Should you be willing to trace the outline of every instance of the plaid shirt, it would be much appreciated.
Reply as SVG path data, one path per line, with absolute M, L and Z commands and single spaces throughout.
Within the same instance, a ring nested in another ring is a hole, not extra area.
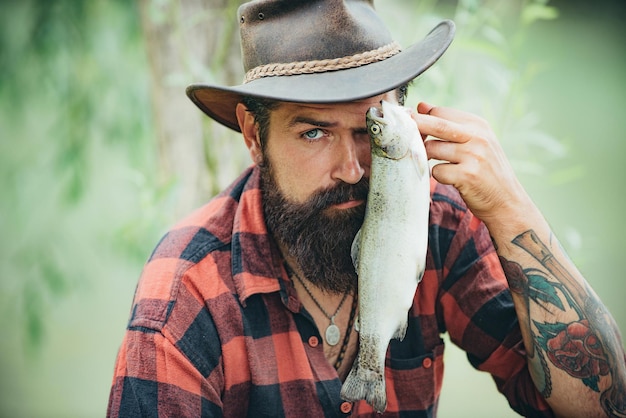
M 118 354 L 108 406 L 108 416 L 281 417 L 378 416 L 365 401 L 347 403 L 340 398 L 341 379 L 325 357 L 319 331 L 302 306 L 283 267 L 281 255 L 266 229 L 262 213 L 258 169 L 249 169 L 226 190 L 169 231 L 160 242 L 147 262 L 137 287 L 129 324 Z M 549 409 L 534 387 L 528 372 L 519 328 L 507 283 L 485 226 L 469 212 L 454 189 L 433 182 L 427 268 L 411 309 L 407 335 L 403 341 L 392 340 L 387 353 L 386 374 L 388 406 L 382 417 L 435 417 L 442 382 L 444 345 L 440 335 L 448 331 L 452 341 L 466 351 L 472 366 L 492 374 L 497 386 L 515 410 L 525 415 L 551 416 Z

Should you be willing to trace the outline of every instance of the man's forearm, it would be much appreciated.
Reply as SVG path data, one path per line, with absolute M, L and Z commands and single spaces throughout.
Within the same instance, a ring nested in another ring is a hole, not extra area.
M 512 292 L 527 352 L 530 372 L 538 389 L 558 414 L 569 416 L 597 416 L 602 412 L 609 416 L 626 417 L 626 368 L 621 340 L 613 318 L 553 237 L 548 227 L 538 231 L 528 229 L 512 238 L 493 237 Z
M 472 114 L 451 108 L 435 106 L 422 102 L 417 107 L 418 113 L 415 118 L 423 138 L 433 137 L 425 142 L 428 157 L 443 162 L 432 166 L 432 176 L 440 183 L 454 185 L 472 213 L 484 222 L 492 237 L 505 270 L 513 298 L 528 356 L 529 370 L 537 387 L 557 414 L 569 417 L 580 416 L 586 417 L 608 415 L 626 417 L 626 368 L 621 340 L 613 319 L 552 236 L 549 226 L 520 183 L 494 133 L 486 121 Z

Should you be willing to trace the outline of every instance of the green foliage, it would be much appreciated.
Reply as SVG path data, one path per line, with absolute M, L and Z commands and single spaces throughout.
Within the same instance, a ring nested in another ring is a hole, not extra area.
M 451 18 L 457 25 L 456 37 L 446 54 L 430 69 L 419 78 L 410 92 L 409 105 L 424 100 L 436 105 L 449 106 L 476 113 L 489 121 L 520 179 L 526 184 L 539 183 L 547 190 L 574 184 L 589 173 L 589 166 L 577 162 L 571 157 L 570 142 L 562 131 L 547 131 L 547 124 L 560 110 L 541 114 L 533 87 L 539 79 L 551 70 L 557 58 L 547 60 L 536 53 L 537 47 L 535 33 L 539 28 L 545 29 L 559 14 L 557 9 L 549 5 L 547 0 L 521 0 L 513 1 L 485 0 L 460 0 L 451 2 L 440 1 L 430 10 L 421 8 L 421 1 L 407 4 L 411 13 L 402 14 L 402 22 L 393 28 L 411 28 L 414 32 L 402 37 L 404 46 L 416 40 L 442 18 Z M 589 253 L 581 251 L 579 225 L 567 227 L 567 234 L 561 234 L 569 253 L 578 263 L 582 263 Z M 398 16 L 391 11 L 387 21 L 397 20 Z M 554 137 L 552 132 L 559 132 L 559 138 Z M 420 28 L 419 34 L 412 28 Z
M 2 193 L 0 224 L 5 232 L 1 245 L 3 257 L 1 269 L 3 276 L 20 278 L 2 283 L 4 310 L 23 319 L 27 345 L 37 347 L 45 338 L 45 312 L 79 284 L 83 285 L 99 277 L 88 268 L 104 251 L 140 266 L 163 227 L 173 221 L 167 209 L 175 206 L 176 184 L 172 178 L 157 182 L 157 141 L 153 128 L 147 78 L 149 72 L 136 4 L 123 1 L 26 0 L 18 2 L 3 2 L 0 17 L 0 134 L 0 189 Z M 540 65 L 520 63 L 519 54 L 525 34 L 536 20 L 556 18 L 557 12 L 543 1 L 519 1 L 503 3 L 496 0 L 462 0 L 454 7 L 432 0 L 381 9 L 388 21 L 402 18 L 419 24 L 397 25 L 395 36 L 413 43 L 416 34 L 401 28 L 428 27 L 443 17 L 453 17 L 459 30 L 449 53 L 418 82 L 414 94 L 439 103 L 478 112 L 495 123 L 501 138 L 522 156 L 517 165 L 539 171 L 542 161 L 520 150 L 541 148 L 551 159 L 565 154 L 561 144 L 537 128 L 538 120 L 529 110 L 524 88 L 540 70 Z M 204 121 L 205 160 L 213 195 L 237 173 L 223 166 L 224 159 L 219 156 L 231 153 L 232 136 Z M 216 75 L 227 60 L 228 47 L 237 27 L 226 25 L 214 60 L 202 70 L 203 63 L 191 62 L 191 71 Z M 232 18 L 238 2 L 229 1 L 219 13 Z M 150 8 L 152 19 L 164 19 L 157 4 Z M 405 7 L 410 13 L 398 13 L 398 7 Z
M 529 34 L 540 21 L 555 19 L 558 15 L 557 9 L 547 5 L 547 0 L 524 0 L 503 2 L 498 0 L 460 0 L 453 8 L 435 8 L 441 14 L 435 19 L 425 16 L 423 25 L 443 17 L 451 18 L 457 24 L 457 34 L 450 49 L 439 62 L 419 79 L 412 95 L 426 98 L 436 104 L 456 107 L 481 115 L 489 121 L 512 159 L 512 163 L 518 172 L 540 176 L 546 175 L 546 162 L 564 157 L 567 151 L 562 142 L 553 137 L 540 127 L 541 118 L 533 111 L 527 90 L 546 65 L 533 58 L 525 59 L 523 51 L 529 47 L 526 42 Z M 560 180 L 567 181 L 580 172 L 569 167 L 567 174 L 562 173 Z
M 538 1 L 532 2 L 528 4 L 523 8 L 522 13 L 522 18 L 521 20 L 524 25 L 529 25 L 537 21 L 542 20 L 552 20 L 558 18 L 558 10 L 554 7 L 546 6 L 547 0 L 542 1 Z
M 2 3 L 0 7 L 0 189 L 0 227 L 4 234 L 0 243 L 1 307 L 5 315 L 22 323 L 25 346 L 36 350 L 45 339 L 47 311 L 78 286 L 89 286 L 90 281 L 103 279 L 95 268 L 99 257 L 112 251 L 109 239 L 133 212 L 114 207 L 136 199 L 131 194 L 156 189 L 153 183 L 133 184 L 133 178 L 145 176 L 153 165 L 154 152 L 151 148 L 150 106 L 145 75 L 147 71 L 136 8 L 125 1 L 22 0 Z M 140 242 L 144 260 L 151 242 L 145 243 L 146 236 L 154 238 L 149 226 L 143 224 L 143 230 L 134 232 L 137 236 L 124 242 Z M 114 190 L 106 197 L 99 188 L 105 178 L 117 181 L 125 190 Z
M 159 177 L 159 152 L 151 109 L 150 71 L 136 3 L 123 0 L 0 0 L 0 232 L 0 310 L 5 342 L 20 338 L 16 352 L 1 352 L 6 365 L 16 363 L 24 349 L 44 356 L 54 334 L 62 334 L 76 323 L 52 323 L 50 318 L 65 307 L 97 305 L 95 316 L 107 317 L 92 329 L 94 318 L 83 319 L 83 309 L 70 315 L 87 323 L 91 333 L 76 331 L 75 341 L 62 340 L 45 365 L 35 364 L 32 372 L 5 373 L 0 416 L 20 416 L 4 413 L 7 398 L 27 412 L 38 394 L 46 394 L 41 411 L 60 416 L 103 415 L 114 352 L 122 331 L 124 318 L 113 324 L 112 316 L 124 317 L 142 264 L 175 214 L 177 179 Z M 519 172 L 528 173 L 560 186 L 582 175 L 585 169 L 575 166 L 552 172 L 544 162 L 564 158 L 569 144 L 546 133 L 529 100 L 528 87 L 549 67 L 526 54 L 529 35 L 542 23 L 559 15 L 545 0 L 407 0 L 377 1 L 377 7 L 402 45 L 411 45 L 444 16 L 454 19 L 458 28 L 457 37 L 447 54 L 415 84 L 408 104 L 421 100 L 476 112 L 491 121 Z M 205 118 L 203 122 L 204 162 L 211 174 L 211 191 L 228 182 L 237 174 L 233 156 L 234 138 Z M 211 63 L 188 60 L 189 73 L 172 75 L 166 82 L 180 86 L 181 95 L 186 84 L 197 81 L 239 81 L 239 75 L 223 69 L 229 58 L 228 44 L 233 31 L 219 39 L 221 46 Z M 62 349 L 73 362 L 89 369 L 88 379 L 74 379 L 77 370 L 55 369 Z M 209 11 L 231 24 L 238 1 L 222 0 L 223 9 Z M 74 351 L 78 340 L 98 339 L 93 345 L 103 347 L 98 355 Z M 158 6 L 179 5 L 175 0 L 153 0 L 154 20 L 169 18 Z M 553 301 L 552 290 L 538 285 L 537 299 Z M 600 105 L 607 95 L 602 90 L 594 104 L 601 114 L 612 114 Z M 66 413 L 82 401 L 89 413 Z M 196 15 L 188 25 L 200 25 L 206 15 Z M 60 383 L 58 370 L 68 371 L 68 380 Z M 181 54 L 192 54 L 179 36 Z M 110 296 L 96 295 L 93 289 L 109 289 Z M 23 392 L 26 402 L 11 395 Z M 14 382 L 25 381 L 21 392 Z

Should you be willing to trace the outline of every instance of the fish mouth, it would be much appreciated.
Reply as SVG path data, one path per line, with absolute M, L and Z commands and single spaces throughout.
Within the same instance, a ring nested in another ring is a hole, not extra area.
M 373 120 L 380 123 L 384 122 L 384 114 L 382 109 L 377 107 L 371 107 L 368 112 L 368 117 Z

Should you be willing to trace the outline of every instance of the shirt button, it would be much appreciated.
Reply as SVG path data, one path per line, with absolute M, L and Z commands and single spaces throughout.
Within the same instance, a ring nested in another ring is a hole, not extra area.
M 343 402 L 340 407 L 341 412 L 345 414 L 350 413 L 352 409 L 352 404 L 349 402 Z
M 427 357 L 423 360 L 422 364 L 424 368 L 430 368 L 432 365 L 432 359 Z
M 319 339 L 315 336 L 311 336 L 308 340 L 309 345 L 312 347 L 317 347 L 319 343 Z

